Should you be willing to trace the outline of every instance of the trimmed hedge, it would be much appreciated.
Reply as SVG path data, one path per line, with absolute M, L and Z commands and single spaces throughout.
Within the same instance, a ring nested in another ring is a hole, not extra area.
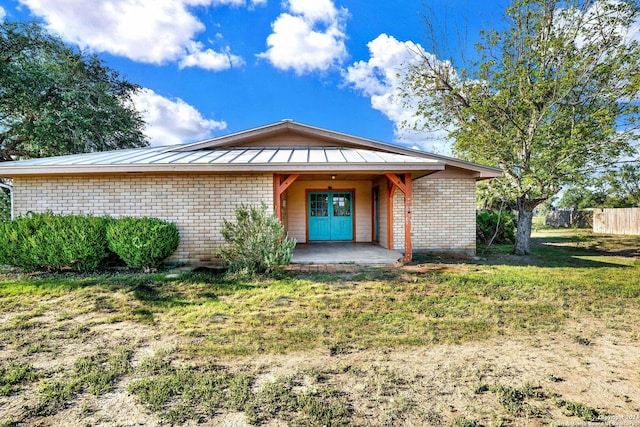
M 125 217 L 111 221 L 107 227 L 106 234 L 109 248 L 114 252 L 130 267 L 148 269 L 157 267 L 163 260 L 175 252 L 179 243 L 179 235 L 177 227 L 173 224 L 156 218 L 142 217 L 144 218 Z
M 7 264 L 30 270 L 42 269 L 49 270 L 58 270 L 67 267 L 80 271 L 86 271 L 95 270 L 108 255 L 108 249 L 106 239 L 106 225 L 107 219 L 93 216 L 70 215 L 62 216 L 49 212 L 37 214 L 32 213 L 8 222 L 0 223 L 0 264 Z
M 76 215 L 56 215 L 48 211 L 47 213 L 29 213 L 12 221 L 0 222 L 0 265 L 10 265 L 30 271 L 39 270 L 53 271 L 68 268 L 79 271 L 91 271 L 103 266 L 109 255 L 111 248 L 129 267 L 149 269 L 157 266 L 177 249 L 179 238 L 176 225 L 154 218 L 113 218 Z

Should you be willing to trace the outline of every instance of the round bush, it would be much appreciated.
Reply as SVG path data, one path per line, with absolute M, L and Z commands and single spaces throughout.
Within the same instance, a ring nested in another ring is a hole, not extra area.
M 166 258 L 172 255 L 178 247 L 179 235 L 177 227 L 172 223 L 156 218 L 147 218 L 123 217 L 111 221 L 107 226 L 106 235 L 109 249 L 116 253 L 129 267 L 148 269 L 157 267 Z

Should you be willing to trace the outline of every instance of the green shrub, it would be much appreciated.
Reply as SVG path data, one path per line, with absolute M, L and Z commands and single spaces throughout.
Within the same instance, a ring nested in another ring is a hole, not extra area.
M 11 200 L 9 192 L 7 189 L 0 187 L 0 222 L 8 221 L 11 220 Z M 1 179 L 0 183 L 2 183 Z
M 157 218 L 147 218 L 124 217 L 110 221 L 107 226 L 106 235 L 109 249 L 116 253 L 129 267 L 148 269 L 157 267 L 166 258 L 173 254 L 179 245 L 179 233 L 177 227 L 173 224 Z
M 6 264 L 30 270 L 57 270 L 67 267 L 80 271 L 95 270 L 108 255 L 105 233 L 107 219 L 92 216 L 72 215 L 56 215 L 48 211 L 47 213 L 31 213 L 8 222 L 0 223 L 0 264 Z
M 287 237 L 283 226 L 276 217 L 267 213 L 264 202 L 260 208 L 242 206 L 236 209 L 236 222 L 224 221 L 222 229 L 222 234 L 227 245 L 216 251 L 216 256 L 224 260 L 232 272 L 244 272 L 248 274 L 271 272 L 282 266 L 290 263 L 296 241 Z
M 510 211 L 496 211 L 482 210 L 477 212 L 476 219 L 476 237 L 478 242 L 484 244 L 503 244 L 514 243 L 515 239 L 515 232 L 516 228 L 515 215 Z M 495 239 L 491 240 L 495 234 Z

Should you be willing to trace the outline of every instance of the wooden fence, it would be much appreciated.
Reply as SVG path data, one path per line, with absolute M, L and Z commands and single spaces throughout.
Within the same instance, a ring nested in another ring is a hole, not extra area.
M 548 212 L 545 219 L 545 223 L 547 226 L 558 227 L 592 227 L 592 211 L 581 211 L 570 209 L 567 210 L 557 210 Z
M 595 209 L 593 216 L 593 231 L 596 233 L 611 234 L 634 235 L 640 235 L 640 208 L 617 208 L 615 209 Z

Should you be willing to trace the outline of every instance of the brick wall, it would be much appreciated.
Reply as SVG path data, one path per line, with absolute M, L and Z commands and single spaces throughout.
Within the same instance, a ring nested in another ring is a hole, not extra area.
M 393 226 L 393 245 L 394 249 L 404 252 L 405 222 L 405 214 L 404 193 L 396 188 L 393 199 L 393 219 L 394 217 Z M 413 242 L 413 233 L 412 235 L 412 244 Z
M 475 213 L 476 209 L 475 196 L 475 189 L 476 185 L 474 179 L 430 179 L 426 177 L 413 181 L 412 242 L 414 252 L 440 251 L 447 252 L 461 252 L 471 254 L 475 253 Z M 396 196 L 394 200 L 394 249 L 404 250 L 404 228 L 398 228 L 398 223 L 403 225 L 404 205 L 404 196 L 400 191 L 396 191 Z
M 161 218 L 176 223 L 180 232 L 181 243 L 171 261 L 189 261 L 194 262 L 211 260 L 213 252 L 223 241 L 220 231 L 224 219 L 235 219 L 235 208 L 240 204 L 259 205 L 263 200 L 270 210 L 273 204 L 273 174 L 239 174 L 235 175 L 118 175 L 95 177 L 80 176 L 24 177 L 14 179 L 15 208 L 16 216 L 28 211 L 41 212 L 49 210 L 64 214 L 87 214 L 119 216 L 148 216 Z
M 28 211 L 41 212 L 48 210 L 58 213 L 124 216 L 152 216 L 168 220 L 177 224 L 181 234 L 181 244 L 171 261 L 209 261 L 213 252 L 223 241 L 220 230 L 224 219 L 234 219 L 235 207 L 240 204 L 259 205 L 263 200 L 270 210 L 273 203 L 273 174 L 239 174 L 230 176 L 218 175 L 118 175 L 94 177 L 83 176 L 23 177 L 14 180 L 15 207 L 16 216 Z M 412 239 L 414 251 L 443 251 L 475 253 L 475 183 L 473 179 L 431 179 L 426 177 L 413 181 L 413 216 Z M 370 196 L 371 182 L 356 194 L 356 202 L 363 205 L 356 211 L 362 222 L 356 228 L 359 241 L 371 241 Z M 404 195 L 397 189 L 394 200 L 394 249 L 404 250 Z M 380 244 L 386 246 L 386 181 L 380 180 L 379 232 Z M 295 218 L 291 218 L 290 227 L 294 228 Z
M 387 183 L 386 179 L 379 179 L 377 182 L 379 194 L 379 204 L 378 221 L 379 243 L 382 247 L 389 249 L 387 243 L 388 243 L 387 226 L 387 209 L 388 211 L 387 200 L 388 196 Z

